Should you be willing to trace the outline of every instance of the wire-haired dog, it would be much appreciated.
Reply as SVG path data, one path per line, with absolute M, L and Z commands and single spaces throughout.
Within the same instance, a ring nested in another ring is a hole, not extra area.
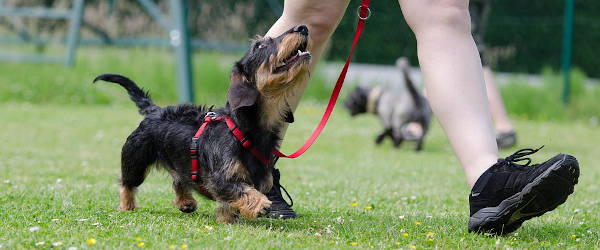
M 362 113 L 375 113 L 379 118 L 385 130 L 376 138 L 376 144 L 380 144 L 387 135 L 393 140 L 393 146 L 398 147 L 404 140 L 411 141 L 417 141 L 416 151 L 422 150 L 424 137 L 428 131 L 432 113 L 427 101 L 416 89 L 409 75 L 409 64 L 407 58 L 401 58 L 397 60 L 396 65 L 404 76 L 404 80 L 406 87 L 406 91 L 397 91 L 380 87 L 374 87 L 374 88 L 359 86 L 351 92 L 344 104 L 352 116 Z M 412 122 L 420 125 L 421 133 L 414 133 L 410 131 L 409 126 Z
M 271 203 L 264 194 L 272 187 L 273 178 L 271 172 L 260 158 L 271 159 L 273 151 L 280 141 L 278 130 L 284 122 L 293 122 L 293 116 L 286 100 L 297 91 L 298 83 L 303 81 L 308 74 L 311 55 L 307 51 L 309 43 L 307 26 L 301 25 L 289 30 L 277 38 L 264 37 L 256 39 L 247 52 L 235 65 L 232 71 L 225 107 L 214 110 L 205 107 L 185 104 L 175 106 L 159 107 L 152 102 L 148 93 L 144 93 L 134 82 L 120 75 L 106 74 L 98 76 L 94 81 L 101 80 L 117 83 L 126 89 L 131 99 L 138 107 L 141 114 L 145 116 L 137 128 L 129 135 L 122 149 L 121 164 L 121 185 L 119 210 L 132 210 L 136 208 L 135 193 L 138 186 L 144 181 L 150 166 L 156 163 L 168 171 L 173 178 L 173 185 L 176 195 L 174 203 L 183 212 L 189 213 L 197 210 L 197 204 L 192 194 L 192 189 L 220 203 L 216 212 L 218 222 L 233 223 L 239 220 L 238 214 L 250 219 L 263 215 L 269 210 Z M 209 120 L 213 117 L 226 117 L 235 123 L 235 128 L 229 126 L 229 122 L 212 122 L 207 124 L 205 130 L 198 139 L 197 154 L 198 172 L 192 174 L 190 148 L 192 139 L 207 116 Z M 233 133 L 238 128 L 246 137 L 241 143 Z M 254 153 L 244 147 L 252 143 Z

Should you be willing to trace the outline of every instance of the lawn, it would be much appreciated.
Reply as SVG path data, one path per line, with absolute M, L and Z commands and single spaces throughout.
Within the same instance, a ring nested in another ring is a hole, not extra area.
M 581 176 L 575 192 L 565 204 L 544 216 L 526 222 L 521 229 L 504 237 L 491 237 L 467 233 L 469 190 L 459 165 L 439 126 L 434 125 L 421 153 L 413 152 L 414 144 L 406 144 L 398 151 L 388 142 L 378 148 L 372 143 L 380 128 L 375 117 L 365 116 L 352 119 L 340 106 L 335 111 L 322 135 L 308 152 L 298 159 L 281 159 L 278 165 L 282 172 L 282 182 L 293 197 L 299 218 L 292 220 L 245 220 L 235 225 L 217 224 L 213 211 L 216 204 L 197 196 L 200 208 L 192 214 L 181 213 L 172 203 L 174 196 L 170 177 L 164 171 L 153 171 L 140 188 L 137 198 L 141 208 L 133 212 L 117 212 L 120 150 L 125 139 L 141 119 L 133 104 L 31 104 L 9 101 L 0 104 L 0 239 L 0 248 L 113 248 L 191 249 L 206 248 L 222 249 L 339 248 L 550 248 L 563 247 L 587 249 L 600 247 L 600 199 L 599 193 L 600 166 L 598 162 L 600 134 L 597 127 L 581 121 L 571 123 L 531 121 L 515 119 L 519 137 L 519 147 L 535 147 L 545 143 L 545 148 L 533 156 L 534 161 L 544 160 L 559 152 L 571 153 L 578 158 L 581 166 Z M 290 153 L 305 140 L 316 124 L 324 108 L 323 104 L 305 101 L 296 113 L 296 121 L 288 132 L 283 151 Z M 500 152 L 505 156 L 517 149 Z M 97 88 L 90 84 L 83 88 Z

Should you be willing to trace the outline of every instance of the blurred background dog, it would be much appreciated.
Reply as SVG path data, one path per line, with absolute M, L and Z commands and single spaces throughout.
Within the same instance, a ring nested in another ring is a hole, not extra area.
M 432 115 L 431 109 L 425 97 L 419 93 L 409 75 L 410 66 L 407 58 L 402 57 L 397 60 L 396 65 L 404 79 L 406 89 L 397 89 L 387 88 L 380 86 L 373 87 L 359 86 L 350 93 L 344 104 L 352 116 L 363 113 L 372 113 L 378 116 L 383 126 L 383 132 L 377 136 L 375 141 L 378 145 L 388 136 L 392 139 L 394 147 L 399 147 L 403 141 L 417 141 L 416 151 L 422 150 L 424 138 L 429 130 L 429 126 Z

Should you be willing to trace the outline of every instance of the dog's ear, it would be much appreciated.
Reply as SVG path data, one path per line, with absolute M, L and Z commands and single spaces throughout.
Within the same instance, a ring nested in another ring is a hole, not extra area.
M 246 81 L 242 75 L 238 73 L 235 73 L 231 75 L 230 85 L 228 90 L 227 99 L 229 104 L 232 111 L 234 111 L 241 107 L 245 107 L 254 105 L 257 101 L 260 94 L 256 88 Z

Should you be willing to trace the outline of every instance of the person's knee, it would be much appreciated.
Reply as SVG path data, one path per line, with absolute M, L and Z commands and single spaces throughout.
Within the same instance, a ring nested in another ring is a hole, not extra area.
M 309 19 L 307 19 L 307 23 L 311 37 L 315 43 L 325 43 L 329 38 L 336 28 L 339 21 L 340 20 L 332 16 L 324 15 L 318 16 L 313 16 Z
M 447 0 L 431 1 L 409 0 L 401 1 L 406 20 L 416 34 L 439 31 L 444 31 L 459 32 L 465 34 L 470 34 L 471 29 L 470 16 L 468 10 L 468 1 L 464 0 Z
M 339 0 L 335 1 L 320 1 L 312 2 L 310 1 L 290 2 L 291 7 L 285 8 L 282 18 L 286 18 L 289 23 L 304 24 L 308 26 L 311 39 L 316 43 L 320 44 L 325 43 L 334 31 L 343 15 L 348 3 L 346 0 Z

